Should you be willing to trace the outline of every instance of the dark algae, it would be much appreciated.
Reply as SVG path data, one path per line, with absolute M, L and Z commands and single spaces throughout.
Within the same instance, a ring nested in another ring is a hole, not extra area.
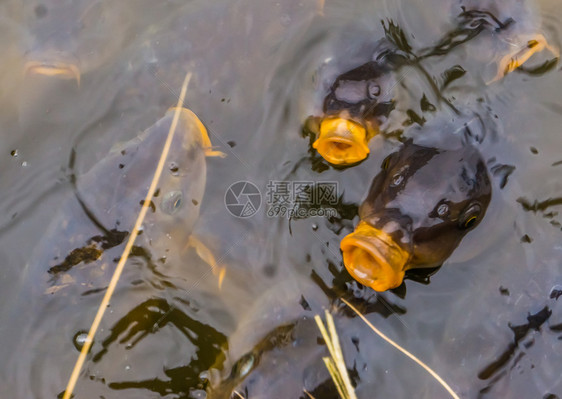
M 123 344 L 131 351 L 136 345 L 142 345 L 144 340 L 151 336 L 157 336 L 160 330 L 167 328 L 173 328 L 197 349 L 190 358 L 186 356 L 185 364 L 180 366 L 164 368 L 165 379 L 158 378 L 133 381 L 115 381 L 107 382 L 110 388 L 117 390 L 134 389 L 143 389 L 163 396 L 171 394 L 181 397 L 187 396 L 191 387 L 202 386 L 203 382 L 199 379 L 199 374 L 213 366 L 221 355 L 226 344 L 226 336 L 214 328 L 191 317 L 179 306 L 174 304 L 163 298 L 151 298 L 133 308 L 111 327 L 108 335 L 101 343 L 103 349 L 93 354 L 92 359 L 93 363 L 102 361 L 107 352 L 111 350 L 112 345 Z
M 528 338 L 532 332 L 540 332 L 544 325 L 552 315 L 552 311 L 549 307 L 545 307 L 534 314 L 528 314 L 527 319 L 527 323 L 520 325 L 508 325 L 513 334 L 513 340 L 504 351 L 478 373 L 478 378 L 482 380 L 489 380 L 489 384 L 480 390 L 480 393 L 485 393 L 489 391 L 491 387 L 507 373 L 509 369 L 513 368 L 520 360 L 525 355 L 524 351 L 528 349 L 534 344 L 534 340 Z M 551 331 L 555 326 L 550 327 Z

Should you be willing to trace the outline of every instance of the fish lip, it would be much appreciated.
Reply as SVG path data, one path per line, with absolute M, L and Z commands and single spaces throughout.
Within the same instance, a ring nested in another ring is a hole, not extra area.
M 403 280 L 411 254 L 395 242 L 390 235 L 381 230 L 369 225 L 362 220 L 353 232 L 342 239 L 340 245 L 343 255 L 344 265 L 353 278 L 362 284 L 370 287 L 377 291 L 385 291 L 399 286 Z
M 24 76 L 34 75 L 49 76 L 53 76 L 62 79 L 75 80 L 79 86 L 80 84 L 81 74 L 78 60 L 65 56 L 57 57 L 57 59 L 53 59 L 54 57 L 45 56 L 41 54 L 31 54 L 26 57 L 27 59 L 24 65 L 23 70 Z M 64 59 L 68 57 L 68 61 Z
M 341 117 L 330 117 L 322 119 L 320 123 L 320 128 L 317 140 L 312 145 L 322 157 L 332 164 L 339 165 L 348 165 L 357 163 L 365 159 L 368 155 L 370 151 L 367 144 L 367 129 L 361 124 L 355 121 Z

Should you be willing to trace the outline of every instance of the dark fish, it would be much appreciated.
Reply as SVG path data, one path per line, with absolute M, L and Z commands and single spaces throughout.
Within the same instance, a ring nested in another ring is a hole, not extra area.
M 239 321 L 236 330 L 229 335 L 226 359 L 223 364 L 221 360 L 208 374 L 210 383 L 207 392 L 207 399 L 223 399 L 238 398 L 241 393 L 244 398 L 297 398 L 304 394 L 303 389 L 312 390 L 318 383 L 317 378 L 325 379 L 329 376 L 322 362 L 322 358 L 326 353 L 325 347 L 318 344 L 319 331 L 313 319 L 313 314 L 329 304 L 322 291 L 301 277 L 290 274 L 284 275 L 281 283 L 264 289 L 262 284 L 259 295 L 253 294 L 254 303 L 249 305 L 237 299 L 236 304 L 245 310 L 243 317 Z M 233 281 L 227 281 L 225 289 L 229 289 L 228 283 Z M 292 300 L 301 296 L 301 301 Z M 307 300 L 301 295 L 305 291 Z
M 392 89 L 396 83 L 391 72 L 407 60 L 392 50 L 387 49 L 375 56 L 373 60 L 342 74 L 336 78 L 323 102 L 323 117 L 310 117 L 307 121 L 307 129 L 316 134 L 317 138 L 313 145 L 322 157 L 332 164 L 341 165 L 353 164 L 361 161 L 366 158 L 369 152 L 368 141 L 379 132 L 380 118 L 387 117 L 394 107 L 394 102 L 391 95 Z
M 456 150 L 444 150 L 416 145 L 409 139 L 400 150 L 388 156 L 382 164 L 382 169 L 374 179 L 365 200 L 359 208 L 360 221 L 355 230 L 341 241 L 344 264 L 351 275 L 361 283 L 378 291 L 382 291 L 397 287 L 402 283 L 406 270 L 416 268 L 430 268 L 439 266 L 449 257 L 465 235 L 479 224 L 485 213 L 491 197 L 491 185 L 485 165 L 478 151 L 470 144 Z

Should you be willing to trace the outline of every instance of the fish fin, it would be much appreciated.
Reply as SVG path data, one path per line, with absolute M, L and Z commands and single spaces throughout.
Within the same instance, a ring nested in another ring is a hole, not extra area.
M 221 289 L 224 280 L 226 269 L 218 266 L 214 255 L 212 251 L 201 241 L 193 235 L 191 235 L 188 240 L 186 247 L 193 247 L 200 258 L 206 263 L 210 266 L 211 270 L 216 277 L 217 275 L 219 289 Z
M 219 157 L 223 158 L 226 157 L 226 154 L 222 152 L 217 150 L 213 150 L 213 147 L 207 130 L 201 121 L 193 114 L 196 123 L 200 131 L 202 141 L 204 150 L 205 156 L 210 157 Z
M 210 147 L 209 147 L 205 149 L 205 156 L 212 157 L 218 157 L 223 158 L 227 156 L 225 153 L 220 151 L 214 150 Z
M 214 150 L 207 130 L 205 126 L 194 112 L 187 108 L 182 107 L 182 111 L 184 116 L 191 117 L 195 123 L 200 133 L 202 144 L 203 149 L 206 156 L 213 157 L 219 157 L 223 158 L 226 157 L 226 154 L 220 151 Z M 174 111 L 176 107 L 173 107 L 168 110 Z
M 501 79 L 528 61 L 533 55 L 546 49 L 553 54 L 556 58 L 560 58 L 560 51 L 556 46 L 550 45 L 542 34 L 537 34 L 528 40 L 525 47 L 516 51 L 507 54 L 500 59 L 496 76 L 493 79 L 486 83 L 488 85 Z

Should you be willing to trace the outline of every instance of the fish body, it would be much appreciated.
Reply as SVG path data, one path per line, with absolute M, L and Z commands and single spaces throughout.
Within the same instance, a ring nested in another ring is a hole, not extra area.
M 550 70 L 557 64 L 560 54 L 560 49 L 548 38 L 548 34 L 543 27 L 543 21 L 535 2 L 524 0 L 491 1 L 487 0 L 463 0 L 451 7 L 450 2 L 442 7 L 450 7 L 451 13 L 458 22 L 459 28 L 446 37 L 442 44 L 456 41 L 460 43 L 484 31 L 485 41 L 477 41 L 473 49 L 469 47 L 467 56 L 484 64 L 495 64 L 495 76 L 489 78 L 487 72 L 484 73 L 487 85 L 498 81 L 517 69 L 531 75 L 540 75 Z
M 272 286 L 263 288 L 263 284 L 253 284 L 262 288 L 256 295 L 251 305 L 241 304 L 245 310 L 244 315 L 239 319 L 236 329 L 228 338 L 228 350 L 225 363 L 216 366 L 222 370 L 221 376 L 215 368 L 209 374 L 210 385 L 207 392 L 208 398 L 217 399 L 226 399 L 237 397 L 235 391 L 249 398 L 284 397 L 299 397 L 307 387 L 310 391 L 328 376 L 321 359 L 325 352 L 325 347 L 318 345 L 317 339 L 320 334 L 312 316 L 322 308 L 330 305 L 319 288 L 299 276 L 289 273 L 284 275 L 282 281 Z
M 95 338 L 88 361 L 110 382 L 101 386 L 98 379 L 82 378 L 75 390 L 77 397 L 83 392 L 115 391 L 131 377 L 129 369 L 135 366 L 135 380 L 149 372 L 153 379 L 170 362 L 180 364 L 193 355 L 193 367 L 207 369 L 218 354 L 224 336 L 211 325 L 209 313 L 223 311 L 218 297 L 192 288 L 205 277 L 209 277 L 209 266 L 198 259 L 188 247 L 194 247 L 199 256 L 206 254 L 192 234 L 199 215 L 206 183 L 206 157 L 210 148 L 205 128 L 194 113 L 185 108 L 171 108 L 161 119 L 129 141 L 116 145 L 86 172 L 74 178 L 73 190 L 54 215 L 45 235 L 33 252 L 22 274 L 20 285 L 7 314 L 17 332 L 13 349 L 9 350 L 10 377 L 20 382 L 14 385 L 19 397 L 55 396 L 63 390 L 84 339 L 107 288 L 144 204 L 176 112 L 179 117 L 154 195 L 146 210 L 146 214 Z M 157 360 L 153 347 L 162 358 Z M 22 313 L 22 307 L 34 311 Z M 147 390 L 155 385 L 146 382 Z M 199 351 L 205 352 L 205 358 L 198 355 Z
M 27 268 L 29 278 L 34 279 L 41 275 L 42 290 L 52 295 L 66 287 L 73 287 L 81 293 L 105 287 L 140 211 L 158 163 L 173 117 L 172 109 L 162 119 L 133 139 L 112 149 L 108 155 L 96 164 L 86 173 L 76 178 L 75 193 L 61 208 L 60 212 L 55 216 L 44 239 L 35 251 Z M 141 232 L 135 245 L 137 255 L 150 259 L 154 262 L 164 264 L 176 259 L 186 244 L 199 213 L 205 187 L 206 176 L 205 143 L 201 133 L 202 125 L 192 111 L 181 109 L 179 121 L 159 183 L 141 228 Z

